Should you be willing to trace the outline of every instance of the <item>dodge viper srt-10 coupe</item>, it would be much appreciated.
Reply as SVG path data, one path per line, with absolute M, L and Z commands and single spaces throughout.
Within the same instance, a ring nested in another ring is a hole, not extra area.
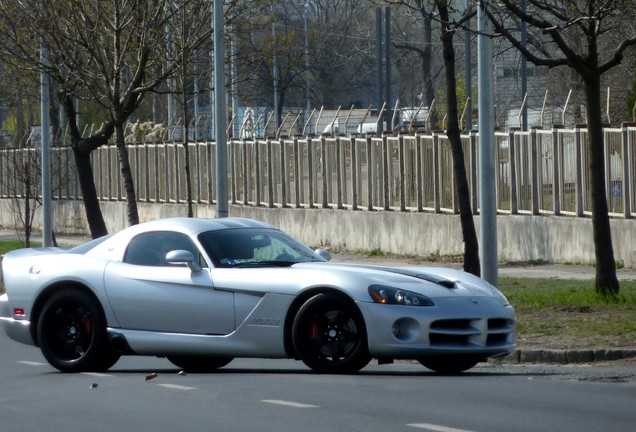
M 0 322 L 10 339 L 38 347 L 50 365 L 64 372 L 103 371 L 113 366 L 122 355 L 163 356 L 183 370 L 203 372 L 223 367 L 236 357 L 271 358 L 291 358 L 300 360 L 319 373 L 354 373 L 374 359 L 383 364 L 398 359 L 414 359 L 433 371 L 448 374 L 464 372 L 487 358 L 506 355 L 515 349 L 515 313 L 505 296 L 490 284 L 473 275 L 453 269 L 434 267 L 385 267 L 327 262 L 331 258 L 325 250 L 312 251 L 280 230 L 258 221 L 237 218 L 215 219 L 172 218 L 143 223 L 70 249 L 56 248 L 19 249 L 6 254 L 1 262 L 6 293 L 0 296 Z

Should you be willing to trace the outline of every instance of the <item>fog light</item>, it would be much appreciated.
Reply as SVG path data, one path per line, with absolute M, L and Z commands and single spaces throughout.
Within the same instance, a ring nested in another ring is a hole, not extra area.
M 398 337 L 400 333 L 400 325 L 399 321 L 395 321 L 393 324 L 392 328 L 392 332 L 395 337 Z
M 401 341 L 406 342 L 411 342 L 415 341 L 420 338 L 421 334 L 421 327 L 418 321 L 411 318 L 401 318 L 392 323 L 392 333 L 395 338 Z

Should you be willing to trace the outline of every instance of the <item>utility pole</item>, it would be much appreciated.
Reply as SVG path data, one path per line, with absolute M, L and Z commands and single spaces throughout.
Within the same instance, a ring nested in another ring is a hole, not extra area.
M 50 146 L 49 95 L 49 82 L 47 74 L 44 70 L 44 66 L 47 62 L 47 51 L 43 40 L 40 41 L 40 62 L 41 66 L 40 81 L 40 87 L 41 139 L 41 157 L 42 203 L 42 246 L 49 247 L 53 245 L 52 238 L 52 230 L 51 169 Z
M 214 46 L 214 65 L 215 121 L 216 132 L 215 136 L 217 161 L 216 159 L 217 209 L 217 218 L 225 218 L 229 216 L 228 207 L 227 162 L 226 112 L 225 73 L 224 20 L 223 1 L 219 0 L 214 0 L 213 19 L 214 26 L 213 30 Z
M 484 10 L 488 5 L 488 0 L 478 0 L 478 7 L 477 14 L 479 35 L 478 45 L 479 133 L 479 178 L 480 230 L 481 238 L 479 244 L 481 261 L 481 277 L 495 286 L 498 284 L 498 269 L 496 191 L 496 172 L 494 160 L 495 152 L 494 125 L 493 62 L 491 38 L 492 26 Z

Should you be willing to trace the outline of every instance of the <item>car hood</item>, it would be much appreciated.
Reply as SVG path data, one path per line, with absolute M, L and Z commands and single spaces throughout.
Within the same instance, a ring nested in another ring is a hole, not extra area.
M 369 285 L 376 284 L 382 284 L 423 294 L 433 298 L 462 296 L 479 297 L 504 297 L 497 289 L 486 281 L 474 275 L 463 271 L 442 267 L 391 267 L 343 263 L 301 263 L 293 266 L 294 269 L 320 269 L 352 284 L 356 284 L 366 292 Z

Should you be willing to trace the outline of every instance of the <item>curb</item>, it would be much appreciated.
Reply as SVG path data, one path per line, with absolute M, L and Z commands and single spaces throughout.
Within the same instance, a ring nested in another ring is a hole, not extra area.
M 589 363 L 620 360 L 632 358 L 636 357 L 636 349 L 590 349 L 568 350 L 546 349 L 518 349 L 507 356 L 490 360 L 495 362 L 512 363 L 554 363 L 559 364 L 582 363 Z

